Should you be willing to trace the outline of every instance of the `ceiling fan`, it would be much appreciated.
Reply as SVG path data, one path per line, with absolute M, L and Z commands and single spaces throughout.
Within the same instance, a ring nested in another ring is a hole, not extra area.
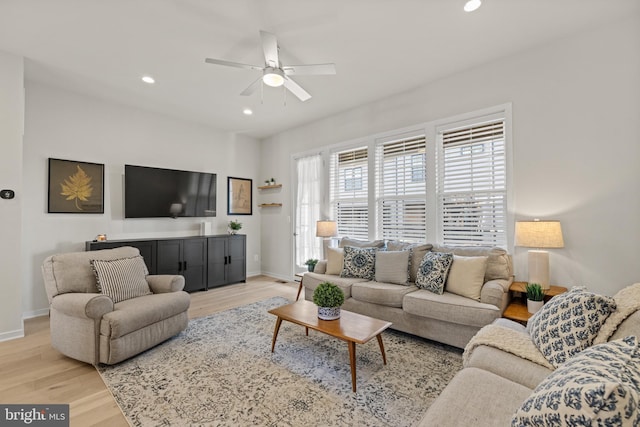
M 292 65 L 284 66 L 279 59 L 279 48 L 275 34 L 264 31 L 260 31 L 260 35 L 265 59 L 265 65 L 264 67 L 210 58 L 205 58 L 205 63 L 262 71 L 263 75 L 241 92 L 241 95 L 246 96 L 253 94 L 260 86 L 262 82 L 267 85 L 273 87 L 278 87 L 283 85 L 298 98 L 302 101 L 309 100 L 312 96 L 288 76 L 295 75 L 331 75 L 336 74 L 335 64 L 331 63 L 323 64 L 297 65 Z

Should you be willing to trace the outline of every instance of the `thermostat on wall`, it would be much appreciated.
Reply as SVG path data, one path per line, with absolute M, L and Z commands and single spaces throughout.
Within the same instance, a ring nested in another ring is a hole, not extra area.
M 6 189 L 2 189 L 4 190 L 0 190 L 0 197 L 3 199 L 13 199 L 15 196 L 15 192 L 12 190 Z

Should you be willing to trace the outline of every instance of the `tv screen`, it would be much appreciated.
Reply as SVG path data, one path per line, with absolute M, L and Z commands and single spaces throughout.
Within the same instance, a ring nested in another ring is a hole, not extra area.
M 129 165 L 125 165 L 125 218 L 190 217 L 211 217 L 216 216 L 216 174 L 166 169 Z

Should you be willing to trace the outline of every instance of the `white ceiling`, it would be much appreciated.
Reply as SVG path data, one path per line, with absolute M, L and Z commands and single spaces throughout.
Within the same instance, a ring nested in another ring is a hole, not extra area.
M 639 0 L 483 0 L 483 6 L 473 14 L 462 11 L 464 0 L 32 0 L 0 0 L 0 50 L 26 57 L 26 78 L 43 82 L 226 130 L 263 138 L 293 127 L 416 87 L 454 73 L 638 12 Z M 294 79 L 314 97 L 303 103 L 288 93 L 285 101 L 282 88 L 265 87 L 262 101 L 260 91 L 248 98 L 238 94 L 259 76 L 260 72 L 205 64 L 205 56 L 263 66 L 259 30 L 273 32 L 278 36 L 281 60 L 285 65 L 334 62 L 338 70 L 336 76 L 298 76 Z M 155 85 L 143 84 L 139 78 L 147 73 L 158 81 Z M 256 112 L 250 117 L 241 114 L 246 106 Z

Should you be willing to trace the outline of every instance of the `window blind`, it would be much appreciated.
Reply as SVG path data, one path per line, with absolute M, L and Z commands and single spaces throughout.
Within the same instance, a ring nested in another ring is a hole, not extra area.
M 337 223 L 338 235 L 364 239 L 369 239 L 368 224 L 368 152 L 367 147 L 361 147 L 354 149 L 332 153 L 330 171 L 330 194 L 333 216 Z
M 376 143 L 376 158 L 377 234 L 378 238 L 408 241 L 425 241 L 426 234 L 426 139 L 423 134 L 415 137 Z
M 506 199 L 506 175 L 505 124 L 504 119 L 439 132 L 438 163 L 438 199 L 440 207 L 440 237 L 443 244 L 462 245 L 485 245 L 506 247 L 506 224 L 507 220 Z

